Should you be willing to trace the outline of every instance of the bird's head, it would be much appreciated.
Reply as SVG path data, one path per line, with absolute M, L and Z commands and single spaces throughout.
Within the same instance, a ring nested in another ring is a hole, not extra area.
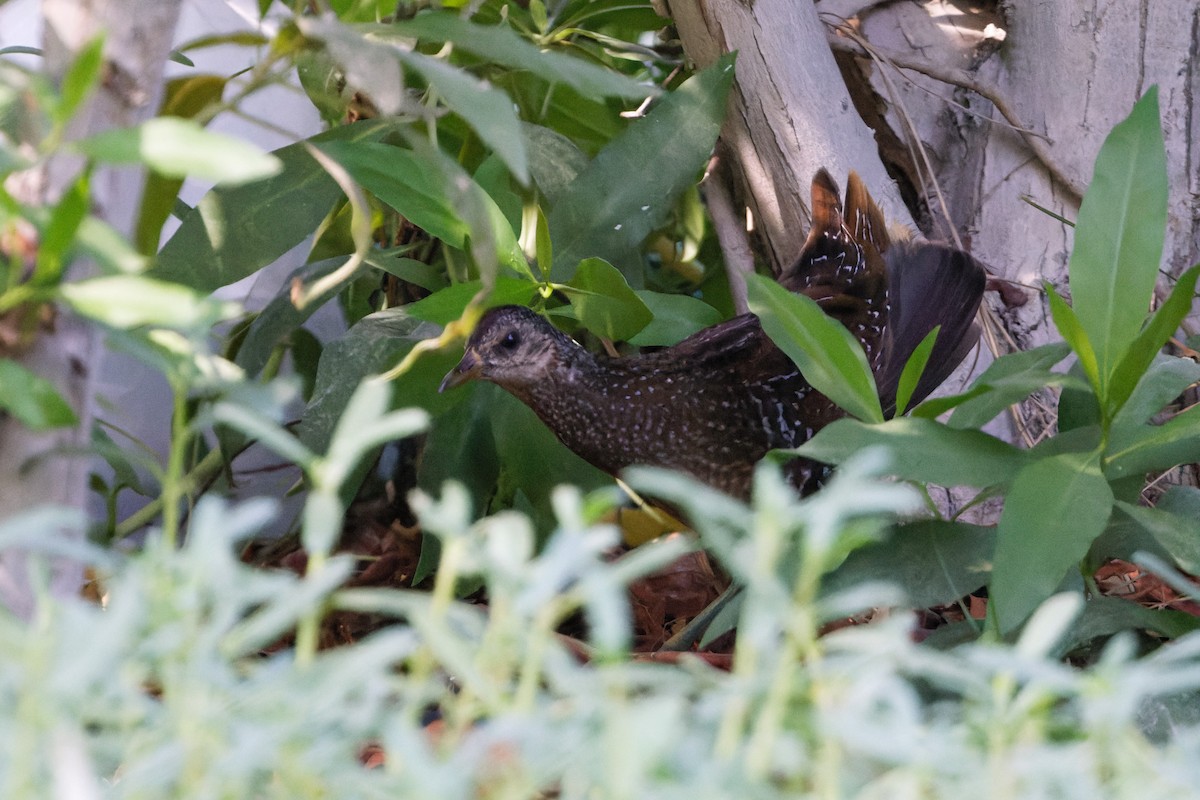
M 519 306 L 504 306 L 487 310 L 468 339 L 463 358 L 443 379 L 438 391 L 454 388 L 475 379 L 487 380 L 517 393 L 550 375 L 561 356 L 563 345 L 571 341 L 531 309 Z

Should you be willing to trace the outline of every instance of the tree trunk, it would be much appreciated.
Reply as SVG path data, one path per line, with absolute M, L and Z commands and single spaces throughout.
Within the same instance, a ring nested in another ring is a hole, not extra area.
M 98 88 L 73 121 L 66 139 L 78 139 L 112 128 L 132 126 L 153 115 L 160 98 L 165 64 L 179 12 L 180 0 L 43 0 L 45 70 L 52 81 L 58 83 L 80 49 L 98 35 L 106 34 L 105 67 Z M 76 411 L 80 423 L 74 428 L 35 435 L 10 418 L 0 421 L 0 521 L 45 504 L 83 509 L 87 498 L 88 459 L 61 455 L 89 446 L 92 417 L 92 382 L 100 355 L 95 327 L 62 312 L 44 327 L 20 360 L 24 366 L 51 381 Z M 98 169 L 91 180 L 93 212 L 122 232 L 130 235 L 142 180 L 137 170 Z M 77 176 L 82 163 L 76 156 L 57 155 L 43 168 L 13 176 L 8 188 L 24 202 L 39 206 L 52 205 Z M 28 618 L 35 608 L 35 593 L 30 584 L 30 558 L 11 549 L 0 556 L 0 599 L 17 614 Z M 81 581 L 81 566 L 61 559 L 51 566 L 51 592 L 67 594 L 77 591 Z M 67 278 L 85 277 L 93 268 L 79 261 L 71 266 Z M 45 531 L 45 535 L 80 535 L 80 531 Z

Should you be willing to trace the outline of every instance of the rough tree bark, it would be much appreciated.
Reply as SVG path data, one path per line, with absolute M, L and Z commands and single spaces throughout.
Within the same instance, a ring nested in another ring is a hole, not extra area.
M 100 34 L 106 35 L 102 84 L 75 118 L 66 138 L 81 138 L 103 130 L 134 125 L 152 115 L 160 100 L 164 67 L 179 14 L 180 0 L 43 0 L 45 70 L 57 83 L 79 50 Z M 59 314 L 53 323 L 44 327 L 20 360 L 24 366 L 53 382 L 80 418 L 76 428 L 35 435 L 11 419 L 0 422 L 0 521 L 43 504 L 82 509 L 87 498 L 89 463 L 84 458 L 61 455 L 90 444 L 92 381 L 100 355 L 95 328 L 67 314 Z M 93 212 L 126 234 L 130 234 L 142 179 L 136 170 L 98 170 L 91 179 Z M 80 160 L 59 154 L 44 167 L 14 176 L 8 188 L 20 199 L 35 206 L 53 204 L 79 172 Z M 0 559 L 0 600 L 16 613 L 27 618 L 34 611 L 35 597 L 30 586 L 28 558 L 9 549 Z M 51 592 L 74 593 L 82 580 L 80 566 L 63 560 L 51 568 Z M 80 261 L 71 266 L 68 277 L 86 275 L 91 266 Z

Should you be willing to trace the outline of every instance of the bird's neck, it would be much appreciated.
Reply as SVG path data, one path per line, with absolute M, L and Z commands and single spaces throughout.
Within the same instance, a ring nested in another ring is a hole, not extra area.
M 507 387 L 511 393 L 531 408 L 567 447 L 597 467 L 612 473 L 645 459 L 637 450 L 639 438 L 620 434 L 631 425 L 637 426 L 640 417 L 653 412 L 653 408 L 635 407 L 623 393 L 620 374 L 624 371 L 614 367 L 612 360 L 598 358 L 566 336 L 557 345 L 557 364 L 555 369 L 544 371 L 538 381 L 520 387 Z

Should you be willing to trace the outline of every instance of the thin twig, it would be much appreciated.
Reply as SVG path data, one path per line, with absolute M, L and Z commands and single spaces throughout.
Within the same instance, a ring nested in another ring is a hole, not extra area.
M 731 296 L 736 313 L 743 314 L 749 311 L 746 284 L 746 276 L 754 272 L 754 261 L 744 222 L 740 220 L 728 190 L 728 170 L 723 167 L 720 158 L 714 158 L 702 185 L 709 213 L 724 257 Z
M 899 70 L 911 70 L 940 81 L 972 91 L 990 101 L 1060 185 L 1074 196 L 1075 201 L 1080 201 L 1084 192 L 1084 187 L 1066 173 L 1051 153 L 1044 136 L 1035 133 L 1023 124 L 1010 103 L 999 89 L 963 69 L 938 65 L 908 55 L 887 50 L 866 43 L 861 40 L 855 41 L 831 32 L 828 37 L 830 47 L 834 50 L 885 62 Z

